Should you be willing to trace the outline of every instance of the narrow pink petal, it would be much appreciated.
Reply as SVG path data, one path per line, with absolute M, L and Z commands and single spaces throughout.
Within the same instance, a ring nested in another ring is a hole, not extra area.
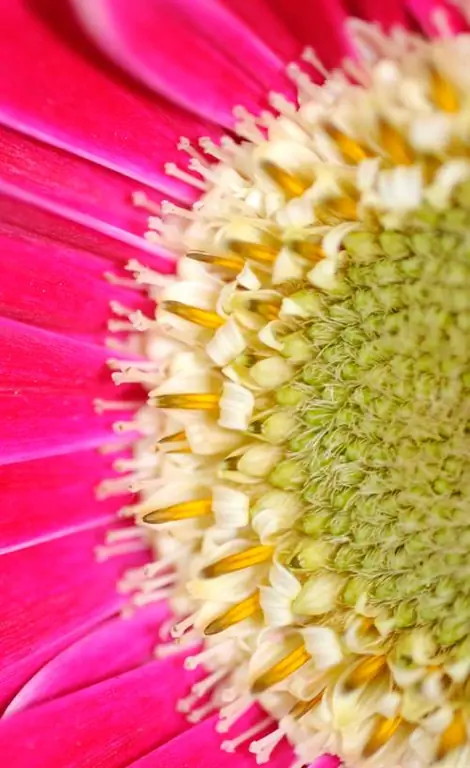
M 0 261 L 2 278 L 0 282 L 0 314 L 11 319 L 52 330 L 98 340 L 108 336 L 107 323 L 111 314 L 110 309 L 111 299 L 132 310 L 140 308 L 150 314 L 151 308 L 141 292 L 130 290 L 111 284 L 105 277 L 105 273 L 112 270 L 112 263 L 102 258 L 22 232 L 18 231 L 9 235 L 0 233 Z
M 161 661 L 157 661 L 53 701 L 0 720 L 0 752 L 5 764 L 21 768 L 50 768 L 62 766 L 70 768 L 125 768 L 141 756 L 178 735 L 188 727 L 186 720 L 176 712 L 176 701 L 187 694 L 193 676 L 183 671 L 181 655 Z M 171 765 L 183 767 L 184 761 Z
M 423 32 L 431 37 L 441 36 L 440 24 L 437 20 L 441 15 L 446 21 L 446 25 L 450 34 L 468 30 L 468 25 L 453 3 L 442 0 L 407 0 L 407 7 L 410 13 L 420 26 Z
M 157 204 L 162 201 L 162 193 L 125 176 L 63 150 L 53 147 L 8 128 L 0 126 L 0 178 L 52 204 L 59 204 L 125 231 L 141 236 L 146 228 L 147 214 L 132 203 L 132 194 L 138 189 Z M 197 193 L 191 194 L 191 188 L 187 186 L 187 198 L 191 203 Z
M 235 753 L 229 753 L 221 750 L 221 744 L 226 739 L 231 739 L 239 733 L 240 728 L 236 727 L 228 734 L 220 734 L 215 730 L 216 718 L 212 717 L 191 729 L 132 764 L 129 768 L 187 768 L 217 768 L 221 765 L 225 768 L 256 768 L 256 763 L 254 755 L 248 752 L 246 745 L 239 747 Z M 294 760 L 292 749 L 284 740 L 273 752 L 268 764 L 270 768 L 287 768 Z M 258 715 L 258 721 L 264 716 Z
M 87 252 L 92 252 L 123 263 L 132 259 L 143 260 L 164 273 L 172 270 L 173 262 L 167 253 L 140 237 L 120 227 L 102 220 L 86 212 L 82 212 L 58 199 L 53 201 L 0 178 L 0 211 L 1 231 L 26 231 L 56 241 L 71 245 Z
M 398 25 L 405 28 L 409 27 L 410 21 L 406 11 L 406 3 L 401 0 L 388 0 L 382 3 L 375 0 L 346 0 L 345 4 L 349 16 L 357 17 L 372 22 L 378 22 L 387 31 L 393 27 Z
M 252 0 L 248 3 L 244 0 L 219 0 L 220 4 L 225 6 L 234 14 L 245 22 L 250 29 L 254 31 L 267 46 L 284 61 L 288 62 L 298 58 L 301 47 L 296 37 L 292 35 L 276 12 L 274 0 Z
M 291 33 L 304 45 L 311 46 L 327 68 L 338 66 L 343 58 L 350 53 L 350 43 L 346 34 L 345 23 L 348 15 L 341 0 L 316 0 L 316 2 L 305 2 L 305 0 L 273 0 L 272 5 L 278 15 Z
M 123 597 L 116 593 L 116 581 L 126 568 L 143 562 L 143 556 L 136 553 L 97 563 L 94 548 L 103 542 L 106 529 L 101 526 L 91 530 L 87 530 L 1 556 L 0 566 L 0 587 L 2 598 L 0 605 L 0 656 L 3 660 L 0 675 L 0 696 L 6 704 L 12 695 L 49 658 L 70 642 L 69 637 L 88 630 L 107 616 L 113 615 L 123 603 Z
M 185 193 L 180 183 L 166 177 L 163 171 L 165 162 L 180 160 L 176 145 L 181 135 L 194 139 L 202 135 L 218 135 L 216 130 L 184 111 L 139 89 L 97 57 L 96 52 L 83 37 L 64 0 L 44 0 L 32 3 L 21 0 L 1 0 L 0 67 L 9 76 L 2 78 L 0 86 L 0 122 L 111 169 L 170 194 Z
M 196 6 L 192 0 L 158 0 L 130 3 L 126 0 L 74 0 L 74 4 L 91 34 L 114 60 L 154 90 L 182 106 L 226 127 L 233 126 L 232 108 L 239 103 L 256 113 L 270 90 L 293 92 L 283 73 L 286 62 L 269 48 L 258 33 L 217 0 L 206 0 Z
M 5 714 L 11 714 L 46 702 L 87 687 L 132 669 L 150 660 L 158 640 L 158 631 L 163 621 L 168 618 L 168 607 L 163 603 L 138 609 L 130 618 L 124 619 L 120 616 L 110 619 L 57 655 L 31 678 L 12 701 Z
M 0 466 L 0 554 L 96 525 L 101 521 L 111 521 L 120 506 L 129 503 L 130 499 L 121 497 L 98 501 L 94 490 L 102 480 L 115 476 L 112 466 L 115 455 L 89 450 L 62 456 L 56 456 Z

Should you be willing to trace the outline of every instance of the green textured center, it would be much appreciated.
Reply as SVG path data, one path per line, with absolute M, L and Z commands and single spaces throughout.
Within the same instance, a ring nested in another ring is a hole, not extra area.
M 290 441 L 290 457 L 271 475 L 274 485 L 298 487 L 306 508 L 300 524 L 301 540 L 290 560 L 291 566 L 307 572 L 318 569 L 318 548 L 311 545 L 312 539 L 322 543 L 322 567 L 346 577 L 340 599 L 345 608 L 354 606 L 361 595 L 388 612 L 395 630 L 427 625 L 441 647 L 461 641 L 470 632 L 470 520 L 468 502 L 470 495 L 470 345 L 470 243 L 467 212 L 457 207 L 441 215 L 433 231 L 353 232 L 343 242 L 348 255 L 342 297 L 323 296 L 315 316 L 301 327 L 302 340 L 307 340 L 312 354 L 293 385 L 277 393 L 279 404 L 295 405 L 298 418 L 296 434 Z

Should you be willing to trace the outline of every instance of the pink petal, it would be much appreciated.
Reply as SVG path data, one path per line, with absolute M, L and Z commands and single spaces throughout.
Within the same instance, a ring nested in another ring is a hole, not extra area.
M 214 729 L 218 718 L 212 717 L 182 734 L 168 743 L 132 764 L 129 768 L 217 768 L 221 765 L 225 768 L 256 768 L 255 756 L 248 752 L 246 745 L 239 747 L 235 753 L 229 753 L 221 750 L 221 743 L 226 739 L 233 739 L 240 731 L 239 724 L 228 734 L 220 734 Z M 287 768 L 294 760 L 292 749 L 284 740 L 273 752 L 268 764 L 270 768 Z M 259 714 L 255 720 L 261 720 L 264 715 Z M 251 727 L 252 723 L 243 727 Z
M 113 558 L 103 563 L 97 563 L 94 548 L 103 542 L 106 529 L 101 526 L 7 554 L 2 556 L 0 566 L 0 586 L 2 597 L 0 604 L 0 656 L 3 660 L 0 675 L 0 696 L 5 704 L 26 680 L 51 657 L 77 637 L 105 618 L 114 614 L 122 604 L 124 598 L 116 593 L 116 582 L 126 568 L 142 563 L 143 556 L 136 554 Z
M 170 194 L 186 193 L 180 183 L 166 177 L 162 170 L 165 162 L 180 160 L 176 145 L 181 134 L 192 139 L 209 133 L 215 137 L 217 131 L 177 107 L 150 95 L 129 82 L 106 63 L 102 62 L 82 35 L 64 0 L 41 0 L 35 4 L 18 0 L 1 0 L 0 68 L 9 74 L 0 83 L 0 122 L 53 145 L 59 147 Z
M 161 603 L 138 609 L 132 617 L 124 619 L 119 616 L 108 620 L 84 637 L 78 640 L 56 656 L 31 678 L 12 701 L 5 714 L 11 714 L 90 686 L 134 668 L 142 663 L 150 660 L 158 639 L 158 630 L 162 622 L 168 618 L 168 607 Z
M 410 13 L 420 26 L 425 34 L 431 37 L 436 37 L 440 36 L 439 22 L 436 23 L 438 16 L 442 15 L 451 34 L 463 31 L 468 31 L 468 25 L 458 10 L 452 2 L 445 2 L 445 0 L 407 0 L 407 6 Z
M 249 27 L 226 6 L 216 0 L 208 0 L 195 6 L 193 0 L 156 0 L 130 3 L 126 0 L 72 0 L 89 31 L 107 53 L 124 68 L 158 93 L 162 94 L 176 103 L 226 127 L 233 126 L 232 108 L 238 103 L 257 113 L 269 90 L 293 91 L 283 73 L 286 62 L 270 49 L 254 29 Z
M 274 0 L 252 0 L 248 3 L 244 0 L 218 0 L 225 6 L 259 36 L 268 47 L 284 61 L 288 62 L 298 58 L 301 47 L 298 40 L 291 34 L 276 11 Z
M 406 3 L 401 0 L 387 0 L 387 2 L 377 2 L 377 0 L 346 0 L 345 4 L 346 6 L 348 15 L 360 18 L 372 22 L 377 22 L 382 25 L 384 29 L 388 31 L 393 27 L 399 25 L 407 29 L 410 24 L 410 20 L 406 12 Z
M 98 341 L 108 335 L 107 322 L 110 316 L 110 300 L 113 299 L 131 310 L 141 308 L 150 314 L 151 310 L 142 293 L 112 285 L 103 275 L 113 267 L 107 260 L 18 231 L 13 236 L 0 233 L 0 257 L 2 277 L 0 284 L 0 315 L 55 331 L 94 338 Z
M 58 242 L 63 242 L 76 248 L 122 262 L 135 259 L 149 263 L 159 271 L 167 272 L 172 270 L 173 264 L 167 253 L 140 237 L 121 228 L 65 204 L 59 200 L 51 201 L 33 192 L 27 191 L 20 186 L 9 183 L 0 178 L 0 211 L 1 231 L 6 232 L 25 231 Z
M 109 349 L 4 319 L 0 319 L 0 418 L 2 422 L 2 448 L 0 464 L 64 453 L 97 446 L 112 435 L 112 425 L 117 419 L 128 418 L 124 398 L 128 395 L 135 398 L 135 388 L 120 387 L 119 393 L 123 399 L 123 412 L 96 413 L 93 406 L 93 397 L 116 400 L 116 391 L 105 362 L 111 357 Z
M 120 497 L 97 501 L 95 491 L 99 482 L 114 475 L 112 464 L 116 454 L 102 454 L 96 451 L 84 451 L 63 456 L 56 456 L 0 466 L 0 554 L 53 538 L 94 526 L 101 521 L 112 521 L 117 508 L 130 500 Z
M 62 766 L 72 768 L 125 768 L 133 761 L 182 732 L 188 725 L 183 716 L 176 712 L 176 701 L 187 694 L 192 676 L 182 671 L 182 660 L 180 656 L 157 661 L 53 701 L 13 715 L 0 721 L 0 752 L 5 764 L 21 768 L 51 768 Z
M 350 53 L 351 48 L 345 28 L 347 14 L 341 0 L 316 0 L 316 2 L 301 0 L 274 0 L 272 4 L 274 9 L 288 29 L 301 43 L 312 47 L 325 66 L 331 68 L 339 65 L 343 57 Z
M 66 207 L 122 230 L 141 236 L 147 227 L 147 214 L 133 204 L 132 193 L 138 189 L 157 204 L 162 200 L 162 194 L 134 180 L 63 150 L 55 148 L 10 129 L 0 126 L 0 175 L 3 180 L 50 203 Z M 194 199 L 188 186 L 188 201 Z

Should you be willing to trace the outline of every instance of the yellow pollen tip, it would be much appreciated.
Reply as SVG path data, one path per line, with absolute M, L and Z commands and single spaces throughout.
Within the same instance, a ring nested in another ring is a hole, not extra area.
M 223 631 L 231 626 L 240 622 L 258 613 L 260 609 L 259 600 L 259 593 L 256 591 L 246 599 L 233 606 L 210 623 L 204 630 L 205 636 L 213 635 Z
M 316 263 L 326 257 L 320 243 L 313 243 L 306 240 L 305 241 L 299 240 L 291 243 L 291 247 L 293 251 L 303 258 L 315 263 Z
M 330 137 L 333 139 L 345 160 L 353 164 L 357 164 L 368 157 L 370 157 L 370 152 L 355 140 L 348 136 L 338 129 L 332 126 L 327 126 L 326 131 Z
M 323 697 L 324 689 L 323 689 L 314 697 L 308 701 L 299 701 L 292 709 L 289 714 L 292 718 L 296 719 L 300 719 L 315 707 L 319 704 Z
M 315 208 L 315 213 L 319 221 L 326 224 L 332 224 L 335 219 L 346 221 L 352 221 L 357 219 L 358 210 L 357 209 L 357 202 L 348 196 L 343 196 L 336 198 L 331 198 Z
M 441 735 L 437 750 L 436 756 L 438 760 L 445 758 L 448 754 L 462 746 L 467 742 L 467 732 L 465 720 L 462 711 L 458 709 L 455 713 L 452 721 Z
M 212 393 L 193 393 L 191 394 L 176 394 L 160 395 L 153 398 L 151 402 L 154 406 L 169 409 L 200 410 L 212 411 L 218 409 L 219 401 L 219 395 Z
M 254 681 L 252 688 L 253 694 L 260 694 L 288 677 L 304 665 L 311 660 L 311 656 L 306 649 L 304 645 L 301 645 L 276 664 Z
M 270 560 L 274 551 L 274 547 L 263 545 L 258 545 L 238 553 L 226 557 L 208 566 L 203 570 L 203 574 L 206 578 L 210 578 L 244 569 Z
M 215 312 L 191 306 L 175 301 L 165 301 L 159 306 L 164 310 L 205 328 L 215 330 L 225 323 L 224 319 Z
M 276 320 L 278 317 L 281 305 L 270 302 L 261 301 L 253 300 L 248 303 L 247 307 L 249 310 L 257 313 L 269 320 Z
M 345 683 L 345 690 L 350 691 L 358 688 L 374 679 L 383 671 L 386 666 L 386 660 L 385 656 L 373 656 L 367 658 L 358 665 L 352 672 Z
M 374 733 L 371 736 L 365 746 L 363 752 L 363 756 L 367 758 L 373 755 L 387 743 L 393 736 L 404 721 L 400 715 L 390 718 L 380 717 L 375 727 Z
M 299 175 L 293 174 L 283 169 L 271 161 L 266 160 L 261 163 L 262 169 L 269 177 L 282 191 L 287 198 L 294 198 L 301 195 L 312 185 L 313 181 Z
M 197 517 L 201 517 L 210 514 L 212 510 L 212 499 L 202 499 L 184 502 L 161 509 L 155 510 L 147 514 L 143 518 L 143 522 L 154 524 L 170 522 L 189 519 Z
M 460 107 L 460 100 L 457 91 L 452 83 L 446 78 L 436 69 L 432 67 L 430 78 L 430 89 L 431 99 L 437 108 L 445 112 L 452 113 L 458 112 Z
M 213 265 L 225 269 L 236 271 L 243 269 L 244 263 L 244 259 L 231 255 L 217 255 L 194 251 L 186 254 L 187 257 L 198 262 Z
M 186 439 L 186 434 L 184 431 L 180 431 L 171 435 L 166 436 L 157 442 L 156 449 L 157 451 L 162 449 L 167 453 L 192 453 Z
M 393 162 L 398 165 L 409 165 L 413 163 L 415 159 L 414 154 L 410 146 L 401 133 L 394 127 L 382 119 L 379 126 L 379 143 Z
M 240 241 L 231 241 L 229 245 L 230 251 L 235 254 L 240 256 L 245 260 L 251 260 L 264 263 L 271 264 L 275 261 L 281 245 L 277 246 L 260 243 L 251 243 Z

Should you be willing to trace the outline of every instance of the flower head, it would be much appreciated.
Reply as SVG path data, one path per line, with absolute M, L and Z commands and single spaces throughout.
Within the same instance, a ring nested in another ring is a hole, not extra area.
M 31 623 L 14 664 L 12 690 L 47 662 L 9 706 L 13 716 L 0 725 L 0 736 L 19 764 L 30 765 L 32 743 L 43 765 L 99 763 L 112 766 L 181 764 L 191 750 L 195 765 L 214 765 L 245 744 L 257 764 L 286 765 L 286 739 L 297 751 L 294 766 L 384 768 L 463 768 L 469 761 L 470 675 L 467 501 L 469 377 L 468 240 L 470 205 L 468 38 L 462 12 L 413 1 L 386 7 L 385 31 L 356 19 L 347 22 L 348 7 L 291 2 L 266 4 L 159 2 L 132 6 L 107 0 L 73 0 L 74 13 L 105 53 L 159 95 L 157 100 L 93 60 L 67 16 L 55 15 L 56 37 L 35 16 L 20 46 L 14 33 L 29 18 L 20 2 L 5 4 L 3 49 L 12 74 L 1 100 L 7 160 L 1 185 L 7 233 L 25 266 L 34 252 L 39 286 L 51 240 L 60 259 L 58 286 L 67 285 L 64 315 L 43 307 L 36 316 L 30 286 L 14 301 L 18 272 L 11 267 L 6 306 L 13 320 L 3 321 L 8 360 L 15 348 L 26 351 L 7 375 L 13 398 L 22 375 L 36 384 L 41 405 L 24 392 L 23 424 L 38 410 L 48 439 L 18 440 L 15 416 L 7 434 L 8 462 L 54 458 L 54 489 L 63 475 L 102 479 L 103 473 L 121 472 L 98 486 L 103 499 L 131 491 L 119 514 L 138 523 L 110 533 L 101 557 L 124 552 L 134 565 L 119 582 L 120 597 L 108 590 L 120 567 L 91 565 L 92 540 L 108 519 L 70 502 L 69 480 L 63 502 L 72 517 L 68 530 L 48 511 L 43 529 L 35 520 L 32 542 L 12 530 L 9 549 L 47 543 L 15 567 L 40 572 Z M 124 413 L 114 429 L 127 439 L 95 463 L 89 449 L 108 440 L 114 409 Z M 39 62 L 18 89 L 23 69 L 10 63 L 24 49 Z M 114 313 L 111 361 L 101 325 L 108 298 Z M 156 662 L 134 669 L 148 647 L 150 627 L 159 633 Z M 66 710 L 60 753 L 52 739 L 36 748 Z M 123 400 L 101 383 L 102 364 L 107 360 Z M 99 623 L 124 603 L 129 622 Z M 141 211 L 151 213 L 145 240 L 138 237 Z M 27 468 L 31 478 L 52 472 L 47 462 Z M 70 335 L 76 296 L 83 324 Z M 131 215 L 121 202 L 139 182 Z M 140 556 L 148 541 L 155 560 L 142 567 Z M 410 16 L 431 39 L 404 29 Z M 369 0 L 358 0 L 353 10 L 370 18 Z M 59 402 L 59 417 L 52 426 L 46 411 Z M 90 97 L 89 123 L 76 109 Z M 127 264 L 127 272 L 109 268 L 111 258 Z M 43 595 L 56 615 L 42 617 Z M 70 51 L 60 40 L 74 29 Z M 299 66 L 300 41 L 316 45 L 305 50 Z M 175 150 L 174 128 L 186 135 Z M 85 281 L 78 252 L 86 254 Z M 144 405 L 137 383 L 149 392 Z M 70 406 L 75 417 L 60 419 Z

